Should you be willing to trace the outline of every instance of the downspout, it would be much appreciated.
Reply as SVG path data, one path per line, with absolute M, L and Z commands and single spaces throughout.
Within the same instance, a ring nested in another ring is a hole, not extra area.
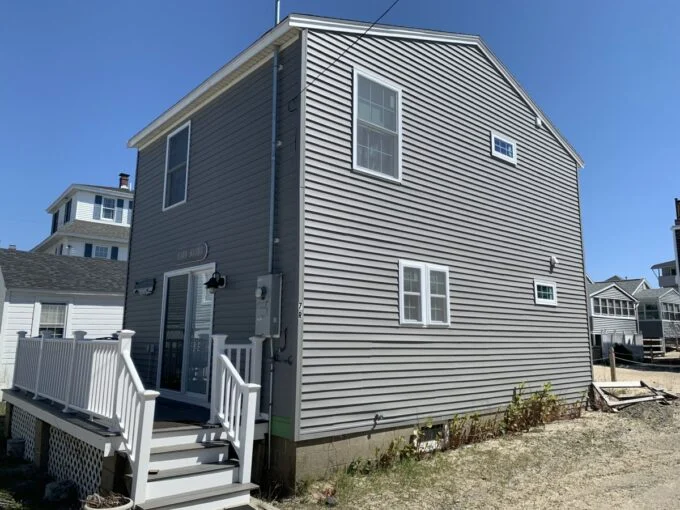
M 279 46 L 275 46 L 273 51 L 272 64 L 272 100 L 271 129 L 271 155 L 270 178 L 269 215 L 268 250 L 268 275 L 273 273 L 274 230 L 275 212 L 276 172 L 277 133 L 278 111 L 278 78 L 279 56 Z M 271 458 L 273 407 L 273 382 L 275 365 L 273 339 L 269 337 L 269 362 L 270 366 L 269 375 L 268 429 L 267 440 L 267 471 L 271 471 Z M 274 19 L 276 27 L 280 21 L 280 0 L 275 0 L 275 14 Z

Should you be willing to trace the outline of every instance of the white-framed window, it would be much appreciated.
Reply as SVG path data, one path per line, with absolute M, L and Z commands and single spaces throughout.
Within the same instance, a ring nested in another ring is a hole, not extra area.
M 108 259 L 109 257 L 109 247 L 105 246 L 94 246 L 93 255 L 94 258 L 101 258 Z
M 116 207 L 116 200 L 113 198 L 103 197 L 102 202 L 102 209 L 101 218 L 104 219 L 113 221 L 115 219 Z
M 63 338 L 65 329 L 66 317 L 66 311 L 67 305 L 63 303 L 41 303 L 39 333 L 47 338 Z
M 449 267 L 411 261 L 399 260 L 399 285 L 400 323 L 408 325 L 433 326 L 446 326 L 450 324 Z
M 631 301 L 613 299 L 597 298 L 592 298 L 593 308 L 593 314 L 600 316 L 635 317 L 635 304 Z
M 511 163 L 517 166 L 517 143 L 512 138 L 494 131 L 491 131 L 490 136 L 490 141 L 491 155 L 495 157 Z
M 396 181 L 401 181 L 401 102 L 402 88 L 372 73 L 355 68 L 354 73 L 353 98 L 353 169 L 386 179 Z
M 187 198 L 188 175 L 189 161 L 190 135 L 191 123 L 187 122 L 167 136 L 166 147 L 166 159 L 164 185 L 163 206 L 163 210 L 185 203 Z
M 534 280 L 534 290 L 535 304 L 542 305 L 557 306 L 557 284 L 553 282 L 541 280 Z

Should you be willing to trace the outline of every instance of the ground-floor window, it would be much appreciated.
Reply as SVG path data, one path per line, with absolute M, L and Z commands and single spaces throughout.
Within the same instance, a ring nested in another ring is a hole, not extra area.
M 46 303 L 42 303 L 40 317 L 39 334 L 48 338 L 64 338 L 66 313 L 66 304 Z

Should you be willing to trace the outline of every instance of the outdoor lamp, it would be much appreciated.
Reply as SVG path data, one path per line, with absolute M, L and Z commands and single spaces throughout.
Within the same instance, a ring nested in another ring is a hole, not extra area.
M 219 272 L 214 272 L 209 280 L 204 284 L 209 292 L 214 295 L 217 289 L 226 288 L 226 278 L 222 276 Z

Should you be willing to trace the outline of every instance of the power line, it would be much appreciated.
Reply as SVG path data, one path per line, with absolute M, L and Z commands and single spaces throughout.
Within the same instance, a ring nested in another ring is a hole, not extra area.
M 305 91 L 310 87 L 323 75 L 332 67 L 354 46 L 378 23 L 393 9 L 400 0 L 394 0 L 390 6 L 362 33 L 352 42 L 325 68 L 296 94 L 289 102 L 289 104 L 294 101 Z

